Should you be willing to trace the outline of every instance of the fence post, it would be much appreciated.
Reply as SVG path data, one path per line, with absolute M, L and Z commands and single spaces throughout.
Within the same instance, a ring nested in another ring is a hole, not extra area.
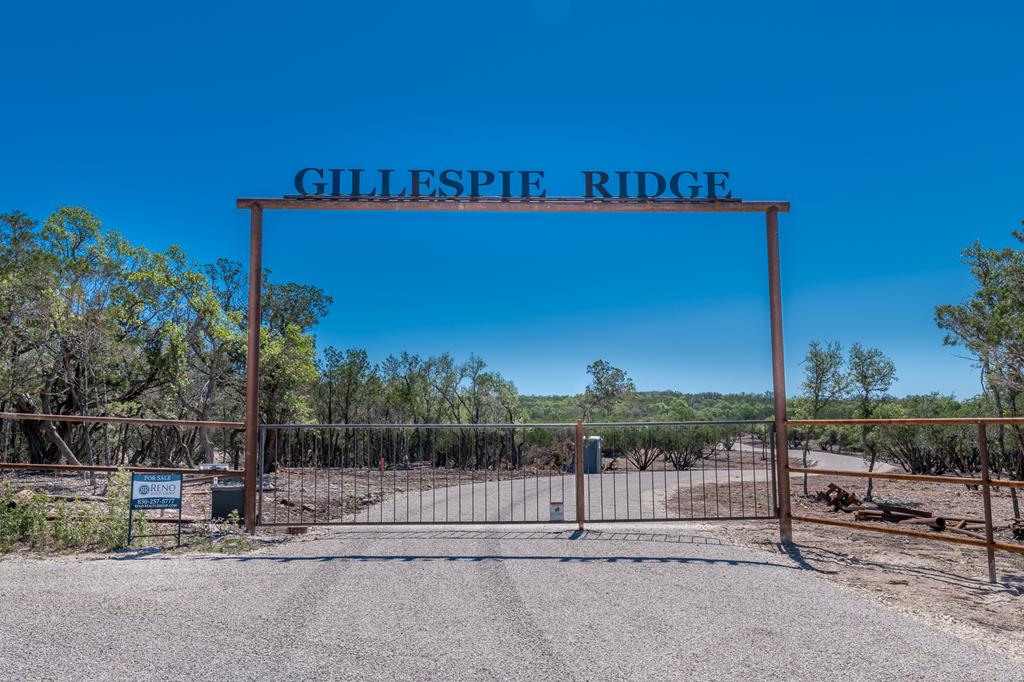
M 575 479 L 576 483 L 576 504 L 578 528 L 580 531 L 584 530 L 585 519 L 584 512 L 584 488 L 583 465 L 583 420 L 581 419 L 576 422 Z
M 773 405 L 777 450 L 776 455 L 777 487 L 778 491 L 777 506 L 779 519 L 780 539 L 782 543 L 792 543 L 792 528 L 789 469 L 789 450 L 787 423 L 781 292 L 777 209 L 773 207 L 766 211 L 766 221 L 769 287 L 771 345 L 773 388 Z
M 979 453 L 981 472 L 985 527 L 985 535 L 989 580 L 992 584 L 997 582 L 994 552 L 994 534 L 991 503 L 991 482 L 985 423 L 978 421 Z
M 250 209 L 250 244 L 246 376 L 245 460 L 244 489 L 244 512 L 246 531 L 252 535 L 256 529 L 256 497 L 259 436 L 261 304 L 262 270 L 262 224 L 263 212 L 261 204 L 253 204 Z

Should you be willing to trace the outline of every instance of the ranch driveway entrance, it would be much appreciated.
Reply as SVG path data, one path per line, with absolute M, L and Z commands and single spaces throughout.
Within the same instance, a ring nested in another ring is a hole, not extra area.
M 641 527 L 615 524 L 581 534 L 549 526 L 321 530 L 303 539 L 241 556 L 155 555 L 113 559 L 9 560 L 0 562 L 0 679 L 319 679 L 501 679 L 505 680 L 660 679 L 949 679 L 1020 680 L 1020 669 L 1012 660 L 869 602 L 816 577 L 794 558 L 725 545 L 683 523 Z

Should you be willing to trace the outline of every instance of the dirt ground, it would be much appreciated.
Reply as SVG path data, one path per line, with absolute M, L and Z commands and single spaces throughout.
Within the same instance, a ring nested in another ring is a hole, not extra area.
M 1024 659 L 1024 555 L 996 551 L 997 586 L 988 583 L 986 555 L 983 548 L 796 522 L 794 526 L 795 558 L 826 579 L 864 594 L 903 611 L 973 639 L 995 650 Z M 959 485 L 941 485 L 878 480 L 875 486 L 875 500 L 952 516 L 982 517 L 982 493 Z M 716 535 L 734 543 L 779 551 L 777 521 L 739 521 L 713 525 Z M 793 514 L 855 522 L 852 514 L 832 511 L 824 502 L 802 496 L 802 482 L 793 478 Z M 1009 491 L 992 491 L 993 516 L 997 526 L 996 541 L 1023 545 L 1008 530 L 1012 509 Z M 832 481 L 863 497 L 865 481 L 811 475 L 808 486 L 812 494 Z M 900 524 L 880 522 L 876 525 L 900 528 Z M 908 528 L 928 531 L 928 527 L 915 525 Z M 864 627 L 870 624 L 847 624 L 851 627 Z

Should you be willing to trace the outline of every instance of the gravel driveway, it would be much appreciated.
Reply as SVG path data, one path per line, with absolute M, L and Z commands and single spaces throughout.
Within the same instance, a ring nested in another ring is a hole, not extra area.
M 725 546 L 683 524 L 652 527 L 606 526 L 578 537 L 563 528 L 484 527 L 400 530 L 360 529 L 328 531 L 244 556 L 152 556 L 110 559 L 4 560 L 0 566 L 0 679 L 188 679 L 192 680 L 419 679 L 583 680 L 588 679 L 702 679 L 1021 680 L 1023 671 L 1009 659 L 867 601 L 819 579 L 788 556 Z

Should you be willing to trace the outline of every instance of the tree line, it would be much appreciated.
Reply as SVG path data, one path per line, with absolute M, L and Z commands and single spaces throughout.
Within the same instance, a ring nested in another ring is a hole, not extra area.
M 106 229 L 92 213 L 81 207 L 60 207 L 40 223 L 19 211 L 0 216 L 0 411 L 230 421 L 243 420 L 248 277 L 243 264 L 226 259 L 197 265 L 177 246 L 154 252 Z M 671 391 L 637 392 L 626 372 L 600 360 L 587 367 L 591 383 L 582 395 L 521 396 L 514 383 L 473 355 L 460 361 L 447 354 L 426 358 L 404 352 L 374 363 L 362 349 L 318 348 L 313 331 L 332 306 L 331 295 L 312 284 L 278 281 L 265 270 L 260 338 L 262 359 L 260 420 L 266 423 L 511 423 L 593 421 L 760 420 L 772 415 L 771 394 L 685 394 Z M 975 243 L 962 254 L 977 283 L 968 301 L 936 308 L 936 322 L 947 334 L 945 342 L 968 353 L 979 372 L 981 394 L 965 401 L 937 394 L 894 398 L 895 367 L 881 350 L 854 344 L 845 352 L 837 342 L 813 342 L 806 354 L 800 394 L 790 400 L 789 413 L 794 417 L 1019 416 L 1024 380 L 1024 250 L 988 249 Z M 242 450 L 241 429 L 159 429 L 5 420 L 0 425 L 0 458 L 44 462 L 192 464 L 222 458 L 237 462 Z M 976 471 L 977 439 L 970 429 L 834 428 L 790 430 L 791 446 L 863 453 L 871 461 L 883 456 L 918 474 Z M 1024 433 L 1018 426 L 994 429 L 993 463 L 998 472 L 1024 479 Z M 467 438 L 450 457 L 484 466 L 495 460 Z M 732 436 L 724 432 L 708 435 L 700 446 L 706 451 L 725 446 Z M 526 443 L 513 438 L 500 445 L 515 462 Z M 673 454 L 698 447 L 688 441 L 667 450 Z

